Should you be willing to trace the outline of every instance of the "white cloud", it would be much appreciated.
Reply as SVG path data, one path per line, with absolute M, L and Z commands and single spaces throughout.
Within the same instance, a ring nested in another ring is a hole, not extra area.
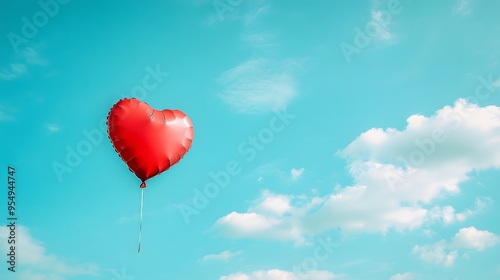
M 298 180 L 302 175 L 304 171 L 304 168 L 297 169 L 293 168 L 292 167 L 291 172 L 292 180 Z
M 421 246 L 416 244 L 413 249 L 413 253 L 418 255 L 424 261 L 441 265 L 448 267 L 453 265 L 458 255 L 458 251 L 454 250 L 450 252 L 447 249 L 447 245 L 444 240 L 431 245 L 425 245 Z
M 460 192 L 459 184 L 467 180 L 469 171 L 500 167 L 500 108 L 495 106 L 481 107 L 468 103 L 464 100 L 458 100 L 453 107 L 446 106 L 431 117 L 416 115 L 409 117 L 406 129 L 401 131 L 390 128 L 384 130 L 373 128 L 363 134 L 338 153 L 350 161 L 350 172 L 356 182 L 355 186 L 347 188 L 330 199 L 330 211 L 324 214 L 334 214 L 343 209 L 355 210 L 363 216 L 358 217 L 360 229 L 375 229 L 379 224 L 379 231 L 390 227 L 411 228 L 420 226 L 424 221 L 430 219 L 438 213 L 445 224 L 463 221 L 481 210 L 476 201 L 476 209 L 457 213 L 453 207 L 439 207 L 432 209 L 422 206 L 431 204 L 439 197 Z M 407 219 L 386 219 L 403 210 L 410 214 Z M 368 217 L 378 219 L 380 223 L 370 225 Z M 351 204 L 343 206 L 339 205 L 343 200 Z M 380 201 L 384 201 L 384 205 L 378 205 Z
M 443 207 L 435 206 L 429 213 L 429 217 L 430 215 L 431 219 L 435 219 L 442 220 L 445 225 L 448 225 L 453 223 L 457 220 L 462 221 L 466 218 L 464 214 L 457 214 L 455 213 L 455 209 L 451 206 L 447 206 Z
M 249 238 L 283 240 L 302 240 L 302 232 L 287 221 L 279 218 L 280 217 L 269 217 L 265 215 L 254 213 L 241 213 L 233 212 L 217 220 L 215 227 L 223 236 L 235 238 Z
M 409 280 L 414 279 L 414 273 L 406 272 L 407 273 L 397 274 L 392 276 L 389 280 Z
M 291 205 L 291 201 L 292 197 L 283 195 L 276 195 L 272 193 L 265 189 L 262 194 L 261 198 L 254 202 L 254 205 L 250 207 L 249 211 L 251 212 L 281 216 L 286 213 L 291 211 L 293 208 Z
M 214 261 L 218 260 L 227 261 L 232 258 L 236 256 L 240 255 L 244 252 L 240 251 L 232 252 L 227 250 L 217 254 L 210 254 L 206 255 L 201 259 L 205 262 L 214 260 Z
M 488 231 L 482 230 L 477 230 L 475 227 L 461 228 L 450 241 L 441 240 L 433 244 L 427 245 L 415 245 L 413 249 L 413 253 L 418 255 L 422 260 L 444 266 L 452 266 L 457 258 L 460 250 L 470 250 L 483 251 L 487 248 L 497 246 L 500 242 L 500 237 Z M 470 257 L 466 252 L 463 256 Z
M 462 15 L 466 15 L 470 14 L 472 10 L 470 8 L 471 0 L 458 0 L 458 2 L 453 8 L 454 12 L 455 12 Z
M 500 124 L 500 108 L 495 106 L 479 107 L 460 98 L 453 106 L 446 106 L 438 111 L 432 117 L 426 117 L 419 115 L 410 116 L 407 120 L 408 124 L 405 130 L 401 131 L 390 128 L 385 129 L 373 128 L 362 134 L 346 148 L 339 153 L 345 157 L 354 160 L 367 161 L 371 159 L 380 162 L 393 162 L 406 165 L 412 168 L 429 169 L 433 166 L 441 167 L 454 161 L 466 161 L 456 165 L 461 169 L 469 169 L 472 164 L 481 169 L 500 166 L 500 149 L 494 149 L 495 144 L 500 141 L 500 134 L 496 129 Z M 483 148 L 477 142 L 486 144 L 488 146 Z M 489 149 L 493 147 L 493 153 L 489 154 Z M 476 132 L 478 135 L 469 135 Z M 481 163 L 484 158 L 487 162 Z M 447 145 L 439 145 L 445 142 Z
M 429 117 L 415 115 L 408 118 L 408 126 L 403 130 L 373 128 L 362 134 L 338 153 L 349 161 L 348 169 L 354 180 L 354 185 L 336 188 L 331 194 L 321 197 L 292 197 L 289 201 L 289 211 L 281 216 L 274 213 L 256 212 L 258 199 L 246 213 L 232 213 L 219 219 L 215 226 L 228 236 L 239 238 L 261 238 L 287 240 L 304 243 L 309 237 L 338 227 L 345 232 L 368 232 L 383 233 L 393 229 L 399 231 L 412 230 L 421 227 L 425 224 L 440 222 L 446 225 L 463 222 L 481 211 L 488 204 L 485 199 L 477 199 L 473 208 L 458 211 L 451 205 L 439 205 L 440 198 L 460 193 L 459 185 L 469 179 L 468 174 L 473 171 L 500 167 L 500 108 L 495 106 L 480 107 L 460 99 L 452 106 L 446 106 Z M 454 255 L 446 254 L 440 257 L 446 263 L 453 263 Z
M 255 271 L 249 274 L 245 274 L 240 272 L 226 276 L 222 276 L 219 280 L 294 280 L 298 279 L 319 280 L 330 280 L 335 279 L 338 277 L 332 273 L 328 271 L 309 271 L 304 273 L 298 274 L 287 271 L 275 269 L 267 270 L 268 271 L 263 270 Z
M 419 228 L 421 226 L 427 214 L 427 210 L 418 206 L 403 206 L 387 192 L 379 189 L 380 193 L 376 193 L 379 185 L 370 184 L 369 186 L 363 185 L 352 186 L 346 187 L 327 197 L 325 202 L 316 212 L 309 215 L 305 222 L 305 226 L 314 232 L 323 232 L 329 229 L 340 227 L 346 232 L 355 232 L 359 231 L 374 232 L 385 232 L 391 228 L 399 230 Z M 382 197 L 387 194 L 389 197 Z M 330 217 L 336 217 L 334 220 Z
M 21 241 L 16 247 L 18 256 L 22 256 L 22 261 L 18 266 L 23 267 L 22 271 L 19 275 L 20 279 L 64 279 L 68 276 L 73 275 L 86 275 L 99 276 L 99 269 L 97 265 L 89 263 L 72 263 L 64 261 L 59 257 L 52 254 L 48 254 L 46 249 L 41 242 L 33 238 L 30 234 L 28 228 L 21 225 L 17 225 L 16 239 Z M 9 230 L 7 227 L 0 227 L 0 253 L 5 256 L 8 253 L 7 238 Z
M 228 224 L 233 226 L 235 232 L 241 231 L 241 233 L 250 234 L 253 232 L 261 232 L 272 228 L 274 224 L 280 222 L 274 219 L 268 218 L 262 215 L 254 213 L 239 213 L 233 212 L 216 221 L 221 225 Z
M 490 204 L 491 200 L 490 198 L 476 198 L 474 208 L 465 210 L 461 212 L 457 213 L 454 207 L 448 205 L 443 207 L 436 206 L 429 210 L 428 217 L 429 221 L 441 221 L 444 225 L 448 225 L 452 224 L 456 222 L 463 222 L 470 217 L 474 216 L 481 212 Z
M 304 237 L 306 232 L 302 225 L 302 220 L 307 213 L 322 202 L 320 198 L 316 198 L 309 200 L 303 197 L 297 197 L 274 194 L 266 190 L 262 194 L 260 198 L 254 201 L 246 213 L 241 213 L 233 212 L 217 220 L 213 227 L 214 230 L 223 236 L 234 238 L 241 238 L 264 239 L 293 241 L 297 244 L 305 244 L 306 241 Z M 293 207 L 294 203 L 298 207 Z
M 488 231 L 482 230 L 477 230 L 475 227 L 461 228 L 458 233 L 454 237 L 451 242 L 452 246 L 456 248 L 473 249 L 477 251 L 483 251 L 489 247 L 493 247 L 500 243 L 500 237 Z
M 226 276 L 223 276 L 218 279 L 220 280 L 250 280 L 250 276 L 247 275 L 242 273 L 237 273 Z
M 296 63 L 292 60 L 281 62 L 261 58 L 259 59 L 251 59 L 234 68 L 229 70 L 220 77 L 220 83 L 226 88 L 220 94 L 221 98 L 231 106 L 236 111 L 240 113 L 254 113 L 286 108 L 287 104 L 296 96 L 296 87 L 293 72 Z

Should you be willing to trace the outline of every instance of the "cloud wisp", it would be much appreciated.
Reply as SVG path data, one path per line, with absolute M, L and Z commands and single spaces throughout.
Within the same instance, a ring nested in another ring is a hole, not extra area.
M 224 89 L 219 95 L 225 102 L 233 108 L 236 112 L 249 114 L 277 110 L 281 110 L 285 109 L 287 105 L 297 94 L 296 83 L 293 72 L 296 62 L 292 60 L 281 63 L 268 59 L 259 58 L 248 60 L 224 73 L 219 80 Z
M 226 250 L 220 253 L 215 254 L 211 254 L 205 255 L 202 259 L 203 262 L 216 261 L 227 261 L 233 258 L 242 254 L 243 252 L 242 250 L 234 252 Z
M 291 173 L 292 180 L 294 181 L 299 180 L 302 175 L 303 174 L 305 169 L 303 168 L 298 169 L 292 168 L 290 173 Z
M 0 79 L 5 80 L 13 80 L 24 76 L 29 73 L 29 66 L 35 65 L 40 66 L 44 66 L 48 64 L 48 60 L 42 57 L 37 49 L 30 47 L 28 47 L 21 50 L 14 61 L 7 66 L 0 69 Z

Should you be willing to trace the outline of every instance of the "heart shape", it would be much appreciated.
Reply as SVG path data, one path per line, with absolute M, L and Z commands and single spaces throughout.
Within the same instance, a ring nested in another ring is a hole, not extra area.
M 146 103 L 134 98 L 129 99 L 125 98 L 118 101 L 111 109 L 109 113 L 107 122 L 109 139 L 110 139 L 115 150 L 133 173 L 142 181 L 141 188 L 146 188 L 145 181 L 169 169 L 170 167 L 179 162 L 191 147 L 194 135 L 194 129 L 191 121 L 187 115 L 178 110 L 155 110 Z

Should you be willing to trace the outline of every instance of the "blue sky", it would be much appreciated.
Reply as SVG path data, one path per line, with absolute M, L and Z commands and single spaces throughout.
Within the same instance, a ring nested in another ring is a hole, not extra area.
M 317 280 L 344 279 L 496 279 L 500 277 L 499 173 L 500 161 L 500 23 L 498 17 L 499 1 L 470 0 L 422 1 L 399 0 L 361 1 L 180 0 L 162 1 L 5 1 L 1 2 L 0 85 L 1 168 L 7 173 L 7 166 L 16 167 L 17 260 L 15 273 L 9 272 L 4 261 L 0 273 L 1 279 L 120 279 Z M 110 107 L 120 99 L 134 97 L 158 109 L 180 109 L 193 120 L 195 135 L 192 148 L 176 166 L 148 181 L 145 198 L 141 254 L 137 253 L 141 183 L 114 152 L 103 125 Z M 7 258 L 7 226 L 0 229 L 0 251 Z M 0 198 L 2 208 L 7 209 L 7 190 Z M 153 87 L 144 88 L 145 78 L 155 82 Z

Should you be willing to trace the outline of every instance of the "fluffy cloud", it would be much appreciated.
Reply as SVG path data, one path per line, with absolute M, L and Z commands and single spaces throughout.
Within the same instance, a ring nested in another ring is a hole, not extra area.
M 354 161 L 361 161 L 365 162 L 374 161 L 398 167 L 404 166 L 411 170 L 399 170 L 400 172 L 417 170 L 424 170 L 428 171 L 434 168 L 444 169 L 448 167 L 455 167 L 459 170 L 451 175 L 460 178 L 463 172 L 473 169 L 484 169 L 494 167 L 500 167 L 500 149 L 498 145 L 500 141 L 500 108 L 495 106 L 479 107 L 460 98 L 453 107 L 447 106 L 437 111 L 435 115 L 428 117 L 420 115 L 412 115 L 407 120 L 408 125 L 405 130 L 401 131 L 391 128 L 384 129 L 376 128 L 371 129 L 361 135 L 338 154 Z
M 482 230 L 477 230 L 475 227 L 461 228 L 450 241 L 441 240 L 433 244 L 427 245 L 415 245 L 413 249 L 413 253 L 418 255 L 422 260 L 444 266 L 452 266 L 457 258 L 459 250 L 470 250 L 483 251 L 488 248 L 495 246 L 500 243 L 500 237 L 488 231 Z
M 254 201 L 254 205 L 250 207 L 249 211 L 251 212 L 268 214 L 281 216 L 286 213 L 287 213 L 294 209 L 291 205 L 292 196 L 280 195 L 276 195 L 272 193 L 265 189 L 262 194 L 262 196 L 258 200 Z
M 456 248 L 473 249 L 479 251 L 484 251 L 486 248 L 495 246 L 500 243 L 500 237 L 499 237 L 492 233 L 484 230 L 477 230 L 475 227 L 461 228 L 458 233 L 454 237 L 450 245 Z
M 88 263 L 70 263 L 64 261 L 55 255 L 47 254 L 45 246 L 44 248 L 41 242 L 33 238 L 26 227 L 18 225 L 16 235 L 17 240 L 22 240 L 16 247 L 18 256 L 22 256 L 22 263 L 19 265 L 23 267 L 23 271 L 19 275 L 20 279 L 64 279 L 70 275 L 88 275 L 97 276 L 99 273 L 99 269 L 97 265 Z M 6 227 L 0 227 L 0 253 L 5 256 L 7 253 L 7 238 L 9 229 Z
M 348 229 L 370 231 L 385 231 L 390 228 L 409 229 L 419 227 L 426 221 L 431 220 L 437 216 L 441 216 L 445 224 L 463 221 L 480 210 L 466 210 L 457 214 L 453 207 L 428 208 L 439 197 L 459 192 L 459 184 L 469 179 L 467 175 L 470 171 L 500 167 L 500 108 L 495 106 L 479 107 L 460 99 L 452 107 L 446 106 L 430 117 L 415 115 L 409 117 L 407 128 L 401 131 L 391 128 L 386 129 L 374 128 L 362 134 L 338 154 L 349 160 L 349 169 L 356 185 L 347 187 L 332 195 L 316 215 L 314 220 L 325 229 L 334 226 L 338 226 Z M 346 221 L 324 222 L 331 215 L 341 216 Z
M 448 225 L 452 224 L 456 222 L 462 222 L 466 220 L 466 219 L 479 213 L 490 204 L 491 200 L 490 198 L 476 198 L 475 204 L 474 208 L 470 209 L 457 213 L 454 207 L 450 206 L 446 206 L 440 207 L 441 206 L 436 206 L 431 209 L 428 214 L 428 221 L 441 221 L 444 225 Z
M 280 202 L 274 211 L 255 202 L 246 213 L 232 213 L 219 219 L 215 226 L 228 236 L 242 238 L 266 238 L 288 240 L 293 240 L 300 243 L 304 241 L 307 235 L 315 235 L 334 228 L 340 228 L 346 232 L 386 232 L 391 229 L 401 231 L 419 228 L 426 223 L 440 222 L 446 225 L 465 221 L 470 217 L 480 212 L 487 204 L 483 199 L 477 199 L 473 208 L 459 211 L 450 205 L 437 205 L 438 198 L 460 193 L 459 184 L 468 180 L 468 172 L 500 167 L 500 108 L 495 106 L 479 107 L 460 98 L 453 106 L 446 106 L 431 116 L 413 115 L 408 118 L 406 128 L 402 130 L 373 128 L 363 133 L 337 154 L 347 159 L 349 171 L 354 180 L 354 185 L 336 188 L 332 194 L 321 197 L 295 197 L 284 202 L 283 196 L 273 194 L 273 199 Z M 452 254 L 447 260 L 452 263 Z M 265 201 L 269 197 L 263 197 L 260 201 Z
M 226 261 L 234 257 L 242 254 L 242 251 L 232 252 L 227 250 L 217 254 L 211 254 L 205 255 L 202 259 L 202 261 L 207 262 L 207 261 L 216 260 L 221 260 Z
M 253 202 L 246 213 L 241 213 L 233 212 L 217 220 L 213 227 L 214 230 L 224 236 L 234 238 L 249 238 L 260 239 L 283 240 L 293 241 L 298 244 L 302 244 L 306 241 L 304 237 L 305 233 L 302 222 L 308 212 L 322 203 L 321 198 L 315 198 L 311 200 L 301 197 L 278 195 L 266 190 L 262 192 L 261 197 Z
M 453 265 L 458 255 L 458 251 L 456 250 L 451 251 L 447 250 L 447 242 L 443 240 L 431 245 L 415 245 L 413 249 L 413 253 L 418 255 L 423 261 L 434 263 L 448 267 Z
M 250 274 L 238 273 L 220 277 L 220 280 L 296 280 L 300 279 L 317 280 L 330 280 L 338 278 L 332 273 L 327 271 L 311 271 L 300 274 L 293 273 L 288 271 L 275 269 L 264 271 L 265 270 L 255 271 Z

